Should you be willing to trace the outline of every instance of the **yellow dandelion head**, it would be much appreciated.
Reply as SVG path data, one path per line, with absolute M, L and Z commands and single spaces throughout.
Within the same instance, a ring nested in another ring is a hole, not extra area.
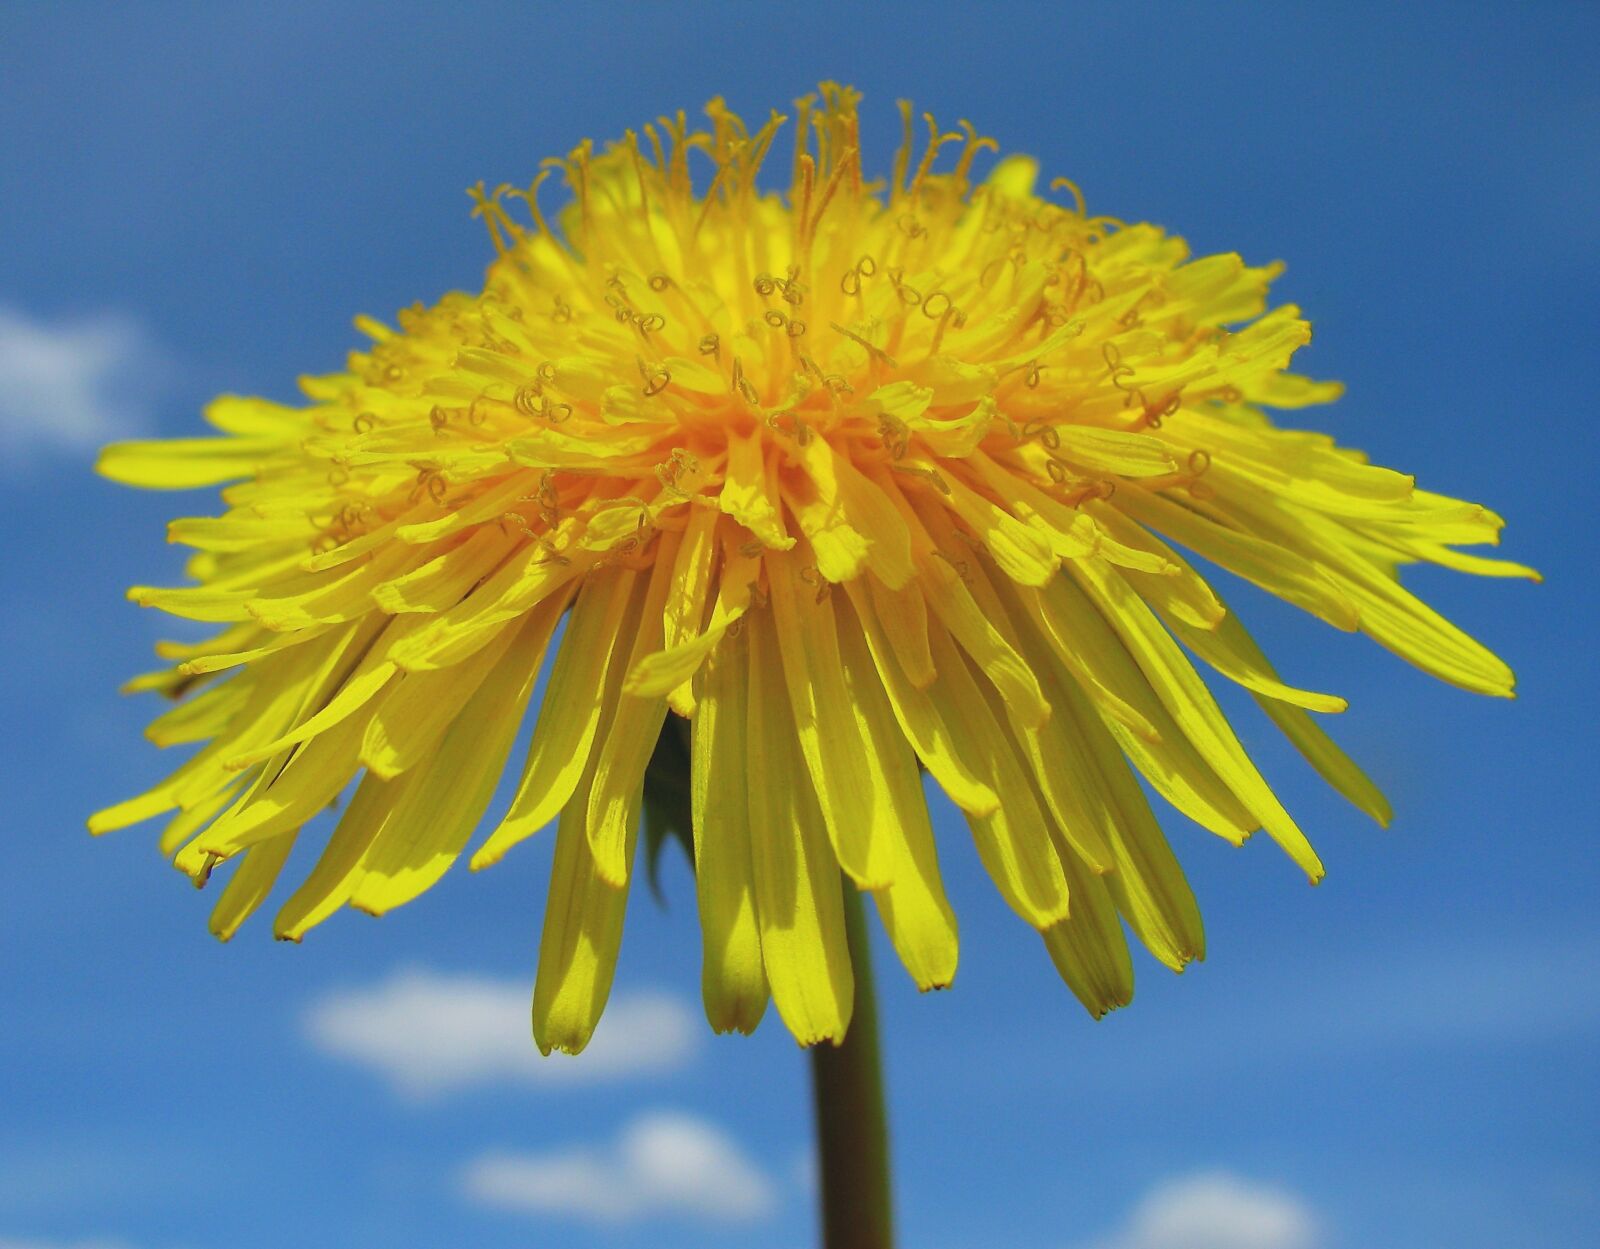
M 161 845 L 197 883 L 236 859 L 211 924 L 226 939 L 267 896 L 301 828 L 360 777 L 310 875 L 280 905 L 275 931 L 292 941 L 345 904 L 378 915 L 424 892 L 463 852 L 493 795 L 548 650 L 557 650 L 512 806 L 471 860 L 484 866 L 559 816 L 533 1014 L 541 1047 L 582 1048 L 606 1000 L 618 951 L 647 765 L 660 742 L 686 754 L 708 1017 L 717 1029 L 753 1029 L 770 999 L 802 1043 L 842 1036 L 853 999 L 840 890 L 867 889 L 907 969 L 924 989 L 950 983 L 958 949 L 919 776 L 920 763 L 964 814 L 993 881 L 1095 1015 L 1129 1001 L 1133 981 L 1123 922 L 1170 968 L 1203 956 L 1200 914 L 1137 778 L 1198 824 L 1235 844 L 1263 827 L 1315 881 L 1322 865 L 1237 741 L 1189 656 L 1245 687 L 1331 785 L 1382 822 L 1385 800 L 1309 716 L 1345 703 L 1285 684 L 1181 547 L 1466 689 L 1509 696 L 1509 669 L 1400 586 L 1398 568 L 1419 560 L 1489 575 L 1532 575 L 1453 548 L 1495 541 L 1502 521 L 1486 509 L 1434 494 L 1318 434 L 1277 430 L 1262 411 L 1331 401 L 1340 389 L 1284 371 L 1311 331 L 1293 306 L 1267 307 L 1275 267 L 1205 256 L 1158 228 L 1091 215 L 1071 182 L 1038 190 L 1035 161 L 1005 156 L 966 123 L 949 132 L 902 104 L 905 134 L 887 179 L 867 174 L 853 91 L 832 84 L 797 104 L 792 155 L 779 153 L 780 114 L 753 129 L 717 100 L 698 131 L 681 114 L 547 163 L 529 187 L 472 192 L 498 252 L 482 290 L 356 324 L 373 342 L 338 375 L 303 379 L 306 406 L 223 396 L 205 414 L 223 436 L 112 446 L 100 466 L 111 478 L 156 489 L 226 484 L 221 515 L 174 520 L 169 537 L 194 549 L 191 586 L 131 590 L 136 602 L 224 627 L 210 642 L 160 647 L 171 666 L 132 683 L 182 698 L 149 728 L 157 744 L 206 743 L 159 786 L 92 819 L 96 832 L 174 811 Z M 547 221 L 540 190 L 555 174 L 571 196 Z M 789 164 L 788 192 L 763 190 L 762 171 Z

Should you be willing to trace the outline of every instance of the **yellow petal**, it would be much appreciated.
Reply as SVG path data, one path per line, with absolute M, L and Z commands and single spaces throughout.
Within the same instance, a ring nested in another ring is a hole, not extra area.
M 253 681 L 248 700 L 229 723 L 228 730 L 181 765 L 167 779 L 145 793 L 95 813 L 87 823 L 91 832 L 98 834 L 139 822 L 177 807 L 192 808 L 235 780 L 237 773 L 225 767 L 225 761 L 240 751 L 283 731 L 324 688 L 356 640 L 356 628 L 352 627 L 264 660 L 249 676 Z
M 305 514 L 266 518 L 247 509 L 234 511 L 223 517 L 180 518 L 168 523 L 167 540 L 207 551 L 224 551 L 259 550 L 273 543 L 296 544 L 301 548 L 314 537 L 317 531 Z
M 660 651 L 641 657 L 630 670 L 624 688 L 628 694 L 643 697 L 667 695 L 691 678 L 735 622 L 748 610 L 761 563 L 757 557 L 733 553 L 725 560 L 720 577 L 716 604 L 704 632 Z
M 1113 855 L 1113 870 L 1101 877 L 1123 916 L 1153 955 L 1177 972 L 1191 961 L 1204 958 L 1204 932 L 1198 907 L 1183 872 L 1123 754 L 1083 694 L 1068 680 L 1053 675 L 1047 683 L 1053 697 L 1085 746 L 1090 764 L 1083 799 L 1093 811 Z
M 178 853 L 174 865 L 194 878 L 203 879 L 216 859 L 225 859 L 261 841 L 298 827 L 336 798 L 354 774 L 360 738 L 366 725 L 361 717 L 355 715 L 284 757 L 281 753 L 267 762 L 256 780 L 230 810 Z
M 1160 736 L 1151 721 L 1128 701 L 1120 696 L 1106 683 L 1096 665 L 1086 658 L 1089 650 L 1077 636 L 1063 632 L 1059 614 L 1045 610 L 1044 596 L 1031 587 L 1002 585 L 1007 601 L 1016 604 L 1018 620 L 1030 623 L 1037 638 L 1046 646 L 1054 660 L 1066 668 L 1079 688 L 1089 696 L 1101 713 L 1144 741 L 1153 744 L 1160 741 Z
M 1067 887 L 1043 814 L 1034 799 L 1032 789 L 995 713 L 996 697 L 987 696 L 954 643 L 941 628 L 930 630 L 938 679 L 927 690 L 947 736 L 1002 801 L 990 815 L 966 814 L 981 859 L 1005 900 L 1025 921 L 1042 930 L 1068 913 Z
M 213 738 L 222 732 L 244 704 L 251 689 L 250 682 L 235 679 L 226 681 L 178 703 L 147 726 L 145 735 L 159 747 Z
M 666 699 L 623 696 L 612 704 L 609 726 L 596 747 L 586 827 L 597 872 L 610 884 L 621 886 L 627 882 L 628 846 L 636 831 L 631 822 L 637 820 L 643 775 L 659 736 L 667 710 Z M 625 653 L 620 651 L 616 661 L 628 672 L 639 659 L 660 649 L 663 638 L 663 610 L 675 580 L 675 555 L 680 535 L 669 533 L 662 535 L 637 626 Z
M 367 705 L 380 696 L 396 674 L 393 663 L 381 662 L 363 668 L 347 679 L 321 709 L 289 731 L 268 742 L 255 746 L 228 759 L 224 765 L 231 769 L 241 769 L 263 761 L 287 748 L 308 740 L 330 729 L 363 708 L 374 711 Z
M 798 559 L 768 560 L 771 614 L 800 749 L 840 866 L 863 888 L 877 888 L 892 882 L 892 848 L 884 829 L 879 828 L 873 815 L 883 808 L 883 798 L 865 758 L 866 745 L 858 709 L 853 705 L 843 677 L 834 615 L 827 601 L 818 602 L 816 589 L 801 579 Z
M 763 455 L 763 443 L 759 435 L 728 433 L 728 457 L 725 481 L 719 497 L 719 505 L 722 511 L 747 528 L 766 547 L 780 550 L 792 548 L 795 540 L 787 532 L 782 522 L 777 492 L 773 487 Z
M 1033 529 L 999 505 L 973 491 L 952 472 L 942 475 L 949 492 L 947 497 L 950 508 L 970 526 L 982 547 L 1008 577 L 1024 584 L 1043 585 L 1053 574 L 1060 561 L 1050 543 Z
M 386 820 L 399 788 L 370 773 L 362 779 L 311 873 L 280 910 L 274 920 L 274 933 L 280 939 L 299 942 L 307 931 L 332 915 L 348 902 L 361 875 L 363 857 Z
M 858 527 L 859 519 L 847 506 L 840 480 L 842 462 L 823 438 L 813 437 L 803 453 L 805 476 L 783 486 L 783 498 L 809 542 L 816 566 L 825 580 L 836 583 L 856 578 L 866 568 L 873 552 L 872 539 Z
M 1096 601 L 1111 627 L 1117 632 L 1156 693 L 1203 758 L 1314 883 L 1320 880 L 1324 870 L 1313 849 L 1254 767 L 1203 682 L 1143 602 L 1118 575 L 1087 560 L 1072 566 L 1072 573 Z
M 206 404 L 201 414 L 208 423 L 226 433 L 244 436 L 274 436 L 280 439 L 295 437 L 306 427 L 306 410 L 267 400 L 259 397 L 222 394 Z
M 435 883 L 456 860 L 481 818 L 493 794 L 522 719 L 549 640 L 550 625 L 534 617 L 522 626 L 491 677 L 480 684 L 440 741 L 427 766 L 410 770 L 394 787 L 389 814 L 360 861 L 360 876 L 349 902 L 354 908 L 378 916 L 411 900 Z
M 1086 665 L 1120 699 L 1156 730 L 1153 742 L 1130 729 L 1116 716 L 1102 715 L 1103 722 L 1141 773 L 1168 802 L 1195 822 L 1236 845 L 1242 843 L 1259 823 L 1200 755 L 1106 619 L 1068 576 L 1058 579 L 1040 595 L 1039 604 L 1057 639 L 1067 639 L 1083 653 Z
M 124 442 L 110 445 L 102 451 L 96 465 L 97 472 L 120 483 L 152 489 L 190 489 L 252 475 L 263 461 L 283 452 L 286 443 L 278 437 L 226 437 Z
M 1158 476 L 1174 471 L 1177 466 L 1167 445 L 1159 439 L 1145 434 L 1059 422 L 1050 427 L 1059 446 L 1060 455 L 1090 470 L 1133 478 Z
M 908 528 L 883 484 L 856 469 L 845 456 L 836 454 L 829 446 L 829 453 L 833 458 L 833 472 L 837 479 L 839 501 L 854 527 L 867 540 L 866 567 L 887 587 L 895 590 L 906 586 L 914 574 Z M 828 447 L 824 439 L 814 439 L 807 453 L 814 456 L 818 447 Z
M 590 852 L 585 820 L 589 799 L 591 772 L 586 770 L 561 812 L 544 919 L 532 1013 L 533 1037 L 544 1054 L 557 1050 L 576 1055 L 586 1047 L 608 999 L 621 940 L 628 889 L 609 884 L 600 877 Z M 630 834 L 624 853 L 631 862 L 633 839 Z
M 930 654 L 928 661 L 929 678 L 921 687 L 913 683 L 894 651 L 869 597 L 858 581 L 847 586 L 874 663 L 900 729 L 912 745 L 920 759 L 953 802 L 967 812 L 980 816 L 992 814 L 1001 801 L 992 788 L 980 778 L 973 761 L 961 756 L 925 688 L 935 677 Z M 925 644 L 928 636 L 925 621 L 922 638 Z
M 1227 528 L 1166 496 L 1130 489 L 1118 495 L 1118 506 L 1197 554 L 1346 632 L 1355 628 L 1358 616 L 1353 605 L 1300 554 L 1245 531 Z
M 1082 747 L 1054 716 L 1035 726 L 1026 723 L 1005 709 L 1005 723 L 1010 727 L 1009 740 L 1017 757 L 1025 762 L 1036 789 L 1056 829 L 1064 834 L 1076 853 L 1097 872 L 1108 871 L 1112 863 L 1110 849 L 1080 798 L 1089 780 L 1084 774 Z M 1046 673 L 1051 665 L 1050 645 L 1028 628 L 1028 622 L 1020 611 L 1013 619 L 996 587 L 1008 585 L 1004 576 L 991 576 L 985 560 L 978 558 L 972 567 L 969 585 L 976 601 L 1012 645 L 1029 663 L 1036 675 Z M 1026 592 L 1027 587 L 1014 587 L 1017 593 Z
M 676 558 L 671 585 L 663 613 L 662 649 L 669 650 L 699 633 L 703 625 L 712 585 L 712 570 L 717 550 L 718 514 L 707 507 L 692 508 Z M 692 682 L 686 679 L 668 693 L 669 705 L 682 716 L 691 716 L 695 710 Z
M 839 870 L 794 745 L 793 714 L 788 707 L 777 641 L 769 612 L 756 612 L 748 620 L 747 793 L 752 869 L 764 964 L 774 1003 L 789 1030 L 802 1045 L 842 1041 L 853 1009 L 854 981 L 849 957 Z
M 1071 915 L 1043 930 L 1042 937 L 1051 958 L 1065 982 L 1095 1019 L 1132 1001 L 1134 968 L 1107 882 L 1078 863 L 1070 850 L 1061 846 L 1063 866 L 1068 877 L 1073 903 Z
M 496 638 L 462 663 L 450 668 L 403 673 L 378 707 L 366 729 L 360 751 L 361 762 L 381 778 L 391 779 L 423 760 L 480 685 L 493 672 L 518 632 L 517 625 L 501 626 Z M 534 611 L 553 632 L 562 605 L 559 600 L 549 600 Z
M 211 933 L 224 941 L 230 941 L 244 921 L 257 909 L 270 892 L 296 840 L 296 833 L 289 832 L 270 839 L 253 847 L 242 855 L 210 916 L 209 925 Z
M 1176 637 L 1197 656 L 1218 672 L 1257 694 L 1318 712 L 1335 713 L 1344 711 L 1348 705 L 1346 700 L 1337 696 L 1302 690 L 1283 683 L 1249 640 L 1236 615 L 1230 613 L 1214 630 L 1195 629 L 1181 619 L 1169 618 L 1166 623 Z
M 365 561 L 325 573 L 306 573 L 272 585 L 268 592 L 248 599 L 246 607 L 250 615 L 275 632 L 285 632 L 322 624 L 355 620 L 369 611 L 373 589 L 390 578 L 409 560 L 410 554 L 404 547 L 390 547 L 381 550 Z
M 867 601 L 858 602 L 858 610 L 875 617 L 900 669 L 913 687 L 924 689 L 935 677 L 928 640 L 928 620 L 927 605 L 919 587 L 912 586 L 892 591 L 875 578 L 869 577 L 846 586 L 855 598 L 857 589 L 864 583 L 870 596 L 870 614 Z
M 246 772 L 236 785 L 218 791 L 179 813 L 170 821 L 163 831 L 158 847 L 163 857 L 170 859 L 187 842 L 235 799 L 243 788 L 254 780 L 254 776 Z
M 1008 708 L 1030 726 L 1042 724 L 1049 714 L 1049 707 L 1027 662 L 1011 647 L 978 605 L 966 585 L 973 561 L 970 554 L 956 554 L 960 549 L 948 526 L 941 534 L 937 517 L 922 511 L 923 518 L 934 520 L 933 535 L 940 539 L 940 554 L 919 554 L 919 579 L 929 607 L 966 653 L 972 657 L 1001 694 Z
M 441 554 L 400 576 L 375 586 L 371 592 L 372 598 L 384 611 L 394 614 L 407 612 L 430 613 L 443 611 L 456 605 L 480 581 L 491 573 L 519 544 L 495 526 L 486 526 Z
M 1386 827 L 1392 819 L 1392 809 L 1379 788 L 1328 736 L 1300 707 L 1287 703 L 1264 689 L 1256 693 L 1256 701 L 1291 742 L 1333 788 L 1380 825 Z M 1275 675 L 1272 666 L 1248 632 L 1239 624 L 1232 640 L 1235 647 L 1269 678 Z
M 958 955 L 957 925 L 943 888 L 935 845 L 915 757 L 899 727 L 855 615 L 841 605 L 838 630 L 841 655 L 850 695 L 862 718 L 868 764 L 875 773 L 874 791 L 884 796 L 885 809 L 874 814 L 893 844 L 893 883 L 872 893 L 878 912 L 903 964 L 920 990 L 948 987 L 955 975 Z
M 460 662 L 497 636 L 498 627 L 515 619 L 551 597 L 570 593 L 573 582 L 588 572 L 589 564 L 554 556 L 530 542 L 503 562 L 456 605 L 425 618 L 415 632 L 391 649 L 388 657 L 406 671 L 445 668 Z
M 507 816 L 471 860 L 474 871 L 499 861 L 512 846 L 538 831 L 568 803 L 587 767 L 603 713 L 621 685 L 621 661 L 641 606 L 636 593 L 637 573 L 621 568 L 602 568 L 592 573 L 577 596 L 542 704 L 522 778 Z M 584 822 L 580 814 L 572 825 L 581 828 Z M 615 667 L 615 682 L 607 673 Z
M 696 892 L 703 942 L 701 983 L 706 1015 L 714 1031 L 752 1033 L 764 1014 L 769 996 L 756 911 L 747 784 L 747 655 L 743 630 L 725 640 L 702 671 L 697 709 L 692 724 L 691 776 Z

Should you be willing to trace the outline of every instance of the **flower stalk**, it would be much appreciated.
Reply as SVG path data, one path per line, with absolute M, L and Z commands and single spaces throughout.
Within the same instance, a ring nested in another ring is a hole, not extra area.
M 860 893 L 847 880 L 844 885 L 846 927 L 855 987 L 853 1013 L 844 1039 L 837 1046 L 824 1043 L 811 1047 L 810 1054 L 816 1118 L 821 1202 L 821 1225 L 823 1249 L 890 1249 L 893 1243 L 887 1115 L 868 936 Z

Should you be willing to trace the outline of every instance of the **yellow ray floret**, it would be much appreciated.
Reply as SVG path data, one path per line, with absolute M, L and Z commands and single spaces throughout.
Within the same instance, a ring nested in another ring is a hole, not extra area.
M 276 934 L 294 941 L 345 905 L 377 915 L 417 897 L 464 853 L 490 803 L 550 654 L 545 690 L 509 805 L 470 861 L 484 867 L 558 819 L 534 1004 L 535 1037 L 543 1048 L 582 1049 L 601 1016 L 618 958 L 647 767 L 660 742 L 687 753 L 707 1016 L 717 1030 L 753 1030 L 771 1003 L 802 1044 L 841 1039 L 854 1002 L 842 890 L 870 891 L 891 941 L 919 988 L 951 984 L 958 945 L 920 775 L 924 769 L 966 818 L 981 862 L 1088 1009 L 1097 1015 L 1129 1001 L 1133 974 L 1124 927 L 1174 970 L 1205 954 L 1198 907 L 1139 782 L 1228 842 L 1263 828 L 1315 882 L 1323 864 L 1247 754 L 1201 675 L 1206 668 L 1245 688 L 1330 785 L 1381 823 L 1391 815 L 1380 792 L 1313 719 L 1346 703 L 1280 676 L 1192 555 L 1470 691 L 1510 696 L 1511 671 L 1401 585 L 1400 568 L 1416 561 L 1494 577 L 1537 574 L 1455 548 L 1497 542 L 1501 520 L 1489 510 L 1432 493 L 1320 434 L 1277 429 L 1263 410 L 1328 403 L 1341 389 L 1285 371 L 1311 330 L 1293 306 L 1268 307 L 1276 267 L 1203 256 L 1156 227 L 1089 215 L 1069 182 L 1039 194 L 1034 161 L 1007 156 L 980 180 L 974 162 L 994 142 L 963 126 L 903 144 L 885 181 L 864 166 L 854 92 L 832 84 L 800 103 L 787 191 L 764 189 L 782 116 L 753 130 L 717 100 L 699 131 L 678 113 L 599 151 L 586 141 L 525 187 L 472 192 L 498 252 L 482 290 L 356 324 L 371 341 L 339 374 L 304 379 L 303 407 L 225 395 L 205 411 L 216 435 L 108 447 L 100 471 L 147 489 L 222 486 L 219 514 L 173 520 L 168 537 L 193 549 L 187 586 L 134 588 L 134 601 L 222 628 L 212 641 L 160 648 L 171 666 L 130 683 L 183 699 L 149 728 L 154 743 L 198 748 L 165 782 L 90 819 L 95 832 L 166 814 L 162 849 L 199 884 L 237 858 L 211 925 L 226 940 L 267 897 L 306 825 L 353 787 L 307 876 L 278 910 Z M 540 206 L 541 184 L 558 171 L 571 196 L 553 219 Z M 690 155 L 714 168 L 697 190 Z

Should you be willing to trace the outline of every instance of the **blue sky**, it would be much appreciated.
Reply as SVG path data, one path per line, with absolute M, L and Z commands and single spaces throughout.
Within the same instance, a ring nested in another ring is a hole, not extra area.
M 805 1063 L 773 1018 L 752 1040 L 713 1038 L 699 1024 L 691 880 L 676 862 L 665 871 L 666 910 L 637 897 L 602 1051 L 557 1072 L 527 1056 L 525 1018 L 550 841 L 537 840 L 485 875 L 461 873 L 386 920 L 339 918 L 299 947 L 273 943 L 258 922 L 225 948 L 204 933 L 206 908 L 137 828 L 91 843 L 84 814 L 144 786 L 163 762 L 139 735 L 153 708 L 113 693 L 162 631 L 120 589 L 175 574 L 161 526 L 177 500 L 115 489 L 87 471 L 97 438 L 194 429 L 198 404 L 222 389 L 292 398 L 295 374 L 333 370 L 356 339 L 349 320 L 476 283 L 491 251 L 461 189 L 529 176 L 540 157 L 718 95 L 759 114 L 834 76 L 863 89 L 869 140 L 887 163 L 901 94 L 951 121 L 961 116 L 1083 186 L 1093 209 L 1163 223 L 1205 251 L 1290 262 L 1279 288 L 1317 323 L 1305 370 L 1348 382 L 1347 398 L 1315 418 L 1380 461 L 1508 515 L 1507 554 L 1544 570 L 1544 586 L 1418 575 L 1432 602 L 1506 655 L 1521 677 L 1517 703 L 1472 698 L 1257 595 L 1234 593 L 1288 675 L 1352 701 L 1332 730 L 1386 787 L 1400 815 L 1387 832 L 1345 809 L 1246 711 L 1240 727 L 1330 867 L 1317 891 L 1264 840 L 1235 851 L 1175 818 L 1168 822 L 1206 913 L 1211 958 L 1179 979 L 1145 959 L 1133 1008 L 1092 1025 L 985 882 L 954 812 L 935 809 L 964 948 L 956 988 L 925 999 L 880 961 L 904 1244 L 922 1249 L 1465 1249 L 1600 1243 L 1600 1001 L 1592 774 L 1596 354 L 1600 16 L 1591 6 L 993 6 L 654 6 L 71 5 L 12 2 L 0 14 L 0 516 L 8 594 L 0 632 L 8 742 L 0 761 L 8 850 L 0 895 L 0 1249 L 254 1249 L 258 1246 L 805 1246 L 814 1240 Z M 672 1162 L 699 1157 L 715 1183 L 686 1183 Z

